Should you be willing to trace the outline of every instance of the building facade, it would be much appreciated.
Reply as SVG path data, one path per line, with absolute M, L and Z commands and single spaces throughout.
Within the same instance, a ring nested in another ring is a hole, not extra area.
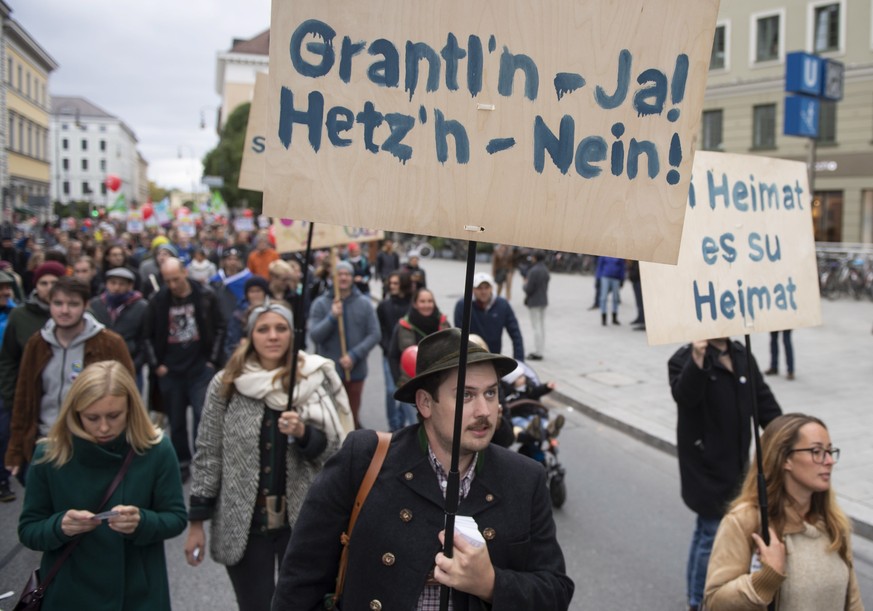
M 866 0 L 731 0 L 721 4 L 713 46 L 701 127 L 697 139 L 697 150 L 713 150 L 803 160 L 815 160 L 813 214 L 815 237 L 818 242 L 873 243 L 873 2 Z M 814 142 L 807 138 L 783 135 L 785 108 L 785 57 L 791 51 L 804 51 L 844 63 L 844 96 L 841 102 L 822 103 L 818 139 Z
M 216 91 L 221 98 L 218 125 L 219 133 L 224 126 L 227 119 L 236 107 L 244 103 L 251 102 L 254 92 L 255 79 L 258 72 L 267 72 L 269 59 L 269 29 L 250 39 L 234 39 L 230 50 L 218 53 L 216 65 Z
M 0 173 L 3 183 L 3 203 L 4 219 L 11 219 L 10 214 L 13 210 L 25 217 L 36 217 L 43 222 L 51 216 L 50 193 L 50 170 L 49 131 L 50 97 L 48 93 L 49 76 L 59 65 L 14 19 L 8 18 L 8 13 L 3 20 L 3 103 L 0 114 L 3 127 L 5 164 Z
M 65 204 L 76 201 L 85 201 L 97 206 L 110 206 L 123 193 L 127 203 L 147 200 L 148 188 L 146 178 L 147 164 L 137 150 L 137 139 L 134 133 L 124 122 L 82 97 L 68 96 L 52 96 L 52 103 L 50 151 L 53 171 L 51 200 Z M 121 188 L 116 192 L 109 191 L 105 179 L 111 175 L 121 178 Z

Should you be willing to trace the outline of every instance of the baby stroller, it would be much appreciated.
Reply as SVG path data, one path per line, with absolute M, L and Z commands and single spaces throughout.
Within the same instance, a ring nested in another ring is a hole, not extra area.
M 505 406 L 515 432 L 515 440 L 519 444 L 518 452 L 541 463 L 546 470 L 548 486 L 552 503 L 555 508 L 560 508 L 566 500 L 565 470 L 558 459 L 559 442 L 557 438 L 565 422 L 563 414 L 551 418 L 548 408 L 538 399 L 552 389 L 546 385 L 541 384 L 535 372 L 521 361 L 518 369 L 503 378 L 506 401 Z M 519 386 L 519 376 L 524 376 L 526 382 Z

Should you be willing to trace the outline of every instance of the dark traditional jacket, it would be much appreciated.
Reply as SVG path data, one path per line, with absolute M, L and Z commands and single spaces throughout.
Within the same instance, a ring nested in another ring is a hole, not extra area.
M 731 342 L 730 353 L 733 373 L 719 362 L 718 350 L 708 345 L 702 370 L 693 362 L 691 345 L 682 346 L 669 360 L 668 371 L 672 394 L 678 406 L 677 443 L 683 501 L 692 511 L 706 518 L 720 518 L 738 492 L 747 468 L 751 440 L 752 390 L 747 371 L 749 363 L 746 349 L 738 342 Z M 781 410 L 752 356 L 751 370 L 755 386 L 761 425 L 765 426 L 781 414 Z
M 529 307 L 543 307 L 548 306 L 548 286 L 550 279 L 550 274 L 547 267 L 543 261 L 538 261 L 529 270 L 526 277 L 524 285 L 525 299 L 525 305 Z
M 40 404 L 43 393 L 43 381 L 41 373 L 52 358 L 52 347 L 36 332 L 26 344 L 20 370 L 29 374 L 19 376 L 16 388 L 10 426 L 10 439 L 4 462 L 9 466 L 18 466 L 31 461 L 38 435 L 40 415 Z M 134 376 L 134 366 L 123 340 L 119 335 L 103 328 L 99 333 L 85 342 L 83 367 L 86 367 L 92 363 L 107 360 L 119 361 Z
M 382 469 L 360 513 L 350 543 L 344 598 L 346 609 L 414 609 L 441 545 L 436 535 L 444 526 L 444 499 L 427 456 L 426 438 L 418 424 L 395 433 Z M 473 516 L 483 534 L 495 572 L 493 609 L 533 609 L 547 611 L 567 609 L 574 590 L 573 582 L 566 575 L 562 552 L 557 539 L 543 467 L 516 453 L 490 444 L 478 457 L 476 474 L 467 497 L 460 502 L 458 515 Z M 272 609 L 321 610 L 325 594 L 334 591 L 341 548 L 340 535 L 347 526 L 357 490 L 376 447 L 376 436 L 371 430 L 351 433 L 339 453 L 332 457 L 312 486 L 297 521 L 280 571 Z M 478 598 L 454 590 L 453 607 L 457 611 L 486 609 Z
M 91 532 L 81 535 L 82 539 L 47 589 L 42 607 L 44 611 L 59 609 L 87 609 L 91 611 L 140 611 L 167 610 L 171 608 L 163 541 L 180 534 L 186 528 L 186 513 L 178 463 L 169 438 L 165 438 L 142 454 L 136 454 L 123 480 L 104 507 L 106 511 L 117 505 L 133 505 L 140 509 L 140 522 L 133 534 L 125 535 L 112 530 L 105 522 Z M 41 444 L 36 450 L 35 459 L 28 472 L 24 502 L 17 533 L 22 543 L 30 549 L 44 552 L 41 562 L 41 574 L 46 575 L 71 538 L 63 533 L 60 526 L 63 515 L 70 509 L 82 509 L 97 512 L 99 503 L 121 466 L 129 447 L 123 435 L 112 442 L 101 445 L 73 436 L 73 457 L 62 467 L 39 461 L 46 448 Z

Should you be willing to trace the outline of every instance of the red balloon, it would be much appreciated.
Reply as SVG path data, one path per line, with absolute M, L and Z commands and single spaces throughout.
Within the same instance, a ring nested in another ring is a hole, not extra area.
M 406 374 L 411 378 L 415 376 L 418 347 L 416 344 L 405 349 L 401 355 L 400 361 L 401 367 Z
M 92 225 L 92 221 L 89 219 L 85 219 L 83 222 L 83 226 L 87 228 L 90 228 Z
M 247 218 L 252 218 L 253 216 L 253 211 L 250 209 L 245 209 L 243 212 L 243 216 Z
M 140 209 L 142 213 L 144 219 L 148 219 L 152 216 L 154 211 L 151 203 L 147 202 L 142 205 Z
M 123 181 L 118 176 L 109 174 L 104 181 L 106 186 L 110 191 L 115 192 L 119 190 Z

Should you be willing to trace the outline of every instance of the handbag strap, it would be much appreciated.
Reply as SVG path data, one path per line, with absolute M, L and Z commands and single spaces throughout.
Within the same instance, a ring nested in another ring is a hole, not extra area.
M 131 463 L 135 453 L 132 447 L 126 456 L 122 465 L 115 477 L 106 491 L 100 504 L 97 509 L 98 513 L 109 500 L 123 479 Z M 81 542 L 82 538 L 80 537 L 68 544 L 66 548 L 61 555 L 55 562 L 46 577 L 39 586 L 39 590 L 44 592 L 77 545 Z
M 339 565 L 334 601 L 339 600 L 343 590 L 348 561 L 348 544 L 359 513 L 371 489 L 377 478 L 388 451 L 391 439 L 391 434 L 383 432 L 377 432 L 378 442 L 376 449 L 357 493 L 347 529 L 341 536 L 343 548 Z

